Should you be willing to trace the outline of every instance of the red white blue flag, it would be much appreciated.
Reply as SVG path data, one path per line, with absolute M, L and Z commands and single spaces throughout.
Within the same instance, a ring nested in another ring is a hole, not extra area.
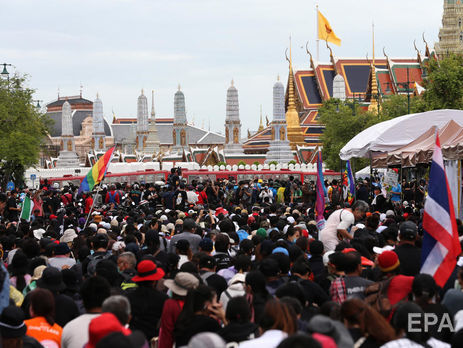
M 459 240 L 452 197 L 445 171 L 440 143 L 438 135 L 436 133 L 436 142 L 432 160 L 429 182 L 428 195 L 426 199 L 423 220 L 423 227 L 422 266 L 420 272 L 429 274 L 433 276 L 438 286 L 443 287 L 452 273 L 456 265 L 457 259 L 461 251 Z

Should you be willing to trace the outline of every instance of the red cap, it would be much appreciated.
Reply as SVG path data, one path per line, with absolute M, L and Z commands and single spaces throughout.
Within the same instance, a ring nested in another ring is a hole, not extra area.
M 361 256 L 361 265 L 364 266 L 373 266 L 374 264 L 374 262 L 363 256 Z M 342 253 L 357 252 L 359 252 L 356 249 L 352 248 L 346 248 L 342 250 Z
M 57 216 L 53 214 L 52 213 L 49 217 L 51 221 L 52 220 L 57 219 Z
M 126 335 L 130 335 L 131 331 L 123 327 L 115 315 L 111 313 L 103 313 L 97 317 L 92 320 L 89 325 L 89 339 L 88 343 L 83 347 L 88 348 L 94 348 L 101 339 L 110 334 L 116 332 L 120 332 Z
M 398 256 L 395 252 L 390 250 L 386 250 L 381 253 L 377 258 L 379 267 L 382 272 L 389 272 L 397 268 L 400 264 L 400 262 Z

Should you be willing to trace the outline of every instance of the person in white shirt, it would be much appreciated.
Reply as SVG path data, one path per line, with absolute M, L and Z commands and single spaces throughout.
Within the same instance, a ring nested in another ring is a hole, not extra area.
M 186 194 L 187 194 L 187 201 L 189 206 L 194 206 L 197 204 L 198 200 L 198 196 L 195 191 L 194 193 L 194 189 L 192 186 L 188 186 Z
M 68 244 L 66 243 L 62 242 L 55 246 L 54 253 L 54 257 L 50 258 L 48 261 L 50 266 L 57 268 L 60 270 L 64 268 L 69 268 L 73 267 L 76 263 L 75 259 L 70 257 L 71 249 L 70 251 Z
M 364 218 L 369 208 L 368 204 L 365 202 L 360 200 L 355 202 L 351 208 L 340 209 L 333 212 L 329 217 L 325 224 L 325 226 L 320 232 L 320 239 L 324 245 L 325 252 L 334 250 L 339 242 L 344 239 L 352 239 L 353 237 L 349 230 L 350 228 L 355 222 Z
M 273 194 L 272 190 L 270 190 L 266 185 L 262 190 L 259 195 L 259 199 L 260 197 L 261 201 L 264 201 L 266 197 L 267 199 L 268 197 L 269 201 L 268 203 L 272 204 L 273 202 Z
M 85 280 L 80 291 L 86 312 L 68 323 L 64 326 L 61 338 L 61 348 L 82 348 L 88 341 L 88 328 L 90 321 L 101 314 L 102 310 L 102 305 L 106 298 L 110 296 L 111 289 L 109 283 L 104 279 L 100 277 L 92 277 Z

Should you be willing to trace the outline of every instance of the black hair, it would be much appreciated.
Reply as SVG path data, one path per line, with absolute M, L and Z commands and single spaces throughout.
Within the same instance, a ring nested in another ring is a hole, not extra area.
M 257 293 L 265 295 L 269 294 L 266 288 L 266 280 L 264 274 L 260 271 L 252 271 L 247 274 L 245 279 L 245 283 L 251 287 L 253 293 Z
M 251 318 L 251 310 L 248 302 L 244 296 L 237 296 L 239 297 L 234 297 L 229 300 L 227 305 L 226 312 L 226 317 L 229 322 L 235 322 L 243 324 L 249 322 Z
M 361 263 L 361 257 L 360 253 L 356 251 L 352 251 L 344 254 L 343 266 L 343 270 L 344 270 L 346 274 L 352 273 L 356 271 Z
M 300 305 L 305 306 L 305 305 L 307 301 L 304 293 L 301 286 L 298 283 L 294 282 L 289 282 L 285 284 L 284 284 L 277 289 L 275 293 L 276 297 L 280 299 L 284 298 L 285 297 L 290 297 L 298 300 Z
M 190 289 L 187 294 L 183 308 L 179 316 L 175 325 L 174 334 L 175 337 L 185 335 L 188 331 L 191 325 L 191 319 L 194 314 L 204 309 L 206 302 L 211 302 L 215 295 L 215 291 L 206 285 L 201 284 L 195 289 Z
M 94 276 L 85 280 L 82 285 L 80 291 L 84 306 L 87 311 L 97 308 L 101 307 L 104 300 L 110 296 L 110 286 L 109 282 L 105 279 L 99 276 Z
M 190 218 L 186 218 L 183 223 L 183 231 L 185 231 L 190 232 L 194 230 L 197 226 L 194 220 Z
M 311 337 L 305 334 L 296 334 L 288 337 L 282 341 L 280 343 L 277 347 L 278 348 L 322 348 L 322 346 L 318 341 Z

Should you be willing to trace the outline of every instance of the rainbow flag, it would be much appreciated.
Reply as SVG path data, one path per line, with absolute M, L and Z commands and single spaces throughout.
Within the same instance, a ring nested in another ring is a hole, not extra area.
M 86 176 L 83 180 L 79 188 L 79 193 L 92 191 L 93 187 L 98 184 L 102 181 L 105 175 L 109 165 L 111 162 L 115 148 L 115 146 L 113 146 L 101 157 L 98 160 L 93 166 Z

